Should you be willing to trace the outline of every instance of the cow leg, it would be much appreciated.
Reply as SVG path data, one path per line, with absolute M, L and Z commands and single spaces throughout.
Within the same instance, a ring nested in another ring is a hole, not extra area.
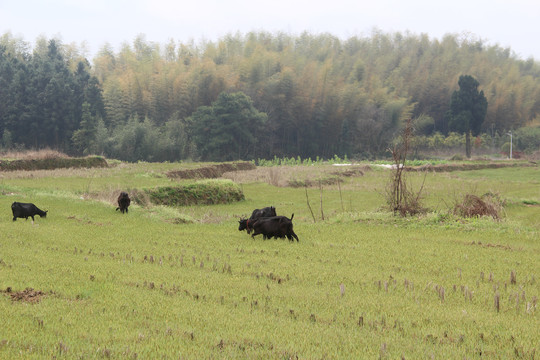
M 13 220 L 13 221 L 17 221 L 15 220 L 17 219 L 14 215 Z
M 296 242 L 299 242 L 299 238 L 298 237 L 294 232 L 295 231 L 291 231 L 291 235 L 298 241 Z

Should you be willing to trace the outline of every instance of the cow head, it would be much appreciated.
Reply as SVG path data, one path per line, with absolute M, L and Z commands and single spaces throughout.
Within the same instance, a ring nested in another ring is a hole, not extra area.
M 238 230 L 240 231 L 248 229 L 247 228 L 247 224 L 248 220 L 246 219 L 240 219 L 239 222 L 239 226 Z

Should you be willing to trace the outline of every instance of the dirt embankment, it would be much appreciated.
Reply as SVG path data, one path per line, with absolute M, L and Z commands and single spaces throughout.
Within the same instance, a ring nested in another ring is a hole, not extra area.
M 31 159 L 7 160 L 0 160 L 0 171 L 17 171 L 24 170 L 22 171 L 37 170 L 52 170 L 60 168 L 83 168 L 104 167 L 108 167 L 108 164 L 104 157 L 96 156 L 88 156 L 90 157 L 78 158 L 67 158 L 59 157 L 53 158 Z
M 205 179 L 218 178 L 222 176 L 225 172 L 237 171 L 252 170 L 256 168 L 254 164 L 250 162 L 237 162 L 235 163 L 227 163 L 219 164 L 192 169 L 170 171 L 166 174 L 169 178 L 186 179 Z
M 492 169 L 496 169 L 510 167 L 534 167 L 539 166 L 535 163 L 529 162 L 488 162 L 484 163 L 464 164 L 449 164 L 427 165 L 411 167 L 406 167 L 406 171 L 424 171 L 441 172 L 464 171 L 473 170 Z

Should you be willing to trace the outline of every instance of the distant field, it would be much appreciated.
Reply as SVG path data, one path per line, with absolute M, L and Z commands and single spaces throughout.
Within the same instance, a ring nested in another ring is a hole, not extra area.
M 361 165 L 355 173 L 348 167 L 318 166 L 279 166 L 223 175 L 239 184 L 247 200 L 228 204 L 174 208 L 133 204 L 126 215 L 115 211 L 115 199 L 121 189 L 130 192 L 143 188 L 186 184 L 195 180 L 172 180 L 165 175 L 168 171 L 193 168 L 198 164 L 117 164 L 108 168 L 0 172 L 0 359 L 27 358 L 199 359 L 204 358 L 319 359 L 377 358 L 388 359 L 538 358 L 540 351 L 539 312 L 540 276 L 540 168 L 534 167 L 427 173 L 424 186 L 425 204 L 432 210 L 419 218 L 396 218 L 383 209 L 389 170 Z M 237 231 L 239 218 L 248 216 L 253 209 L 274 205 L 279 215 L 294 216 L 294 227 L 301 241 L 251 239 L 246 233 Z M 490 219 L 461 219 L 449 214 L 451 207 L 466 193 L 480 194 L 495 193 L 506 203 L 501 222 Z M 12 221 L 10 205 L 13 201 L 32 202 L 49 212 L 46 218 Z M 424 180 L 424 173 L 409 173 L 411 183 L 417 190 Z

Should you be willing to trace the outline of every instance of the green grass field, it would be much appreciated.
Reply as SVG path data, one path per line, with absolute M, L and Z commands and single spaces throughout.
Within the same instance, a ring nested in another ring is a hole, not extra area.
M 389 175 L 388 170 L 366 171 L 363 176 L 346 177 L 340 187 L 332 185 L 307 189 L 315 223 L 308 207 L 305 188 L 279 187 L 236 174 L 247 200 L 226 205 L 180 207 L 176 208 L 131 206 L 127 215 L 115 211 L 115 196 L 120 191 L 178 184 L 164 173 L 194 164 L 117 164 L 109 169 L 0 172 L 0 358 L 208 359 L 236 358 L 279 359 L 418 359 L 511 358 L 534 359 L 540 357 L 540 168 L 534 167 L 427 174 L 424 187 L 425 203 L 432 212 L 417 218 L 396 218 L 384 210 L 384 191 Z M 255 209 L 274 204 L 279 215 L 294 216 L 294 225 L 301 242 L 254 239 L 238 230 L 238 219 Z M 448 211 L 464 193 L 482 194 L 487 192 L 497 193 L 506 203 L 502 220 L 455 218 Z M 49 212 L 46 218 L 12 221 L 11 202 L 32 202 Z M 266 171 L 273 177 L 322 176 L 328 169 L 318 166 Z M 14 294 L 31 287 L 38 298 L 14 299 Z M 408 174 L 414 188 L 421 186 L 424 174 Z

